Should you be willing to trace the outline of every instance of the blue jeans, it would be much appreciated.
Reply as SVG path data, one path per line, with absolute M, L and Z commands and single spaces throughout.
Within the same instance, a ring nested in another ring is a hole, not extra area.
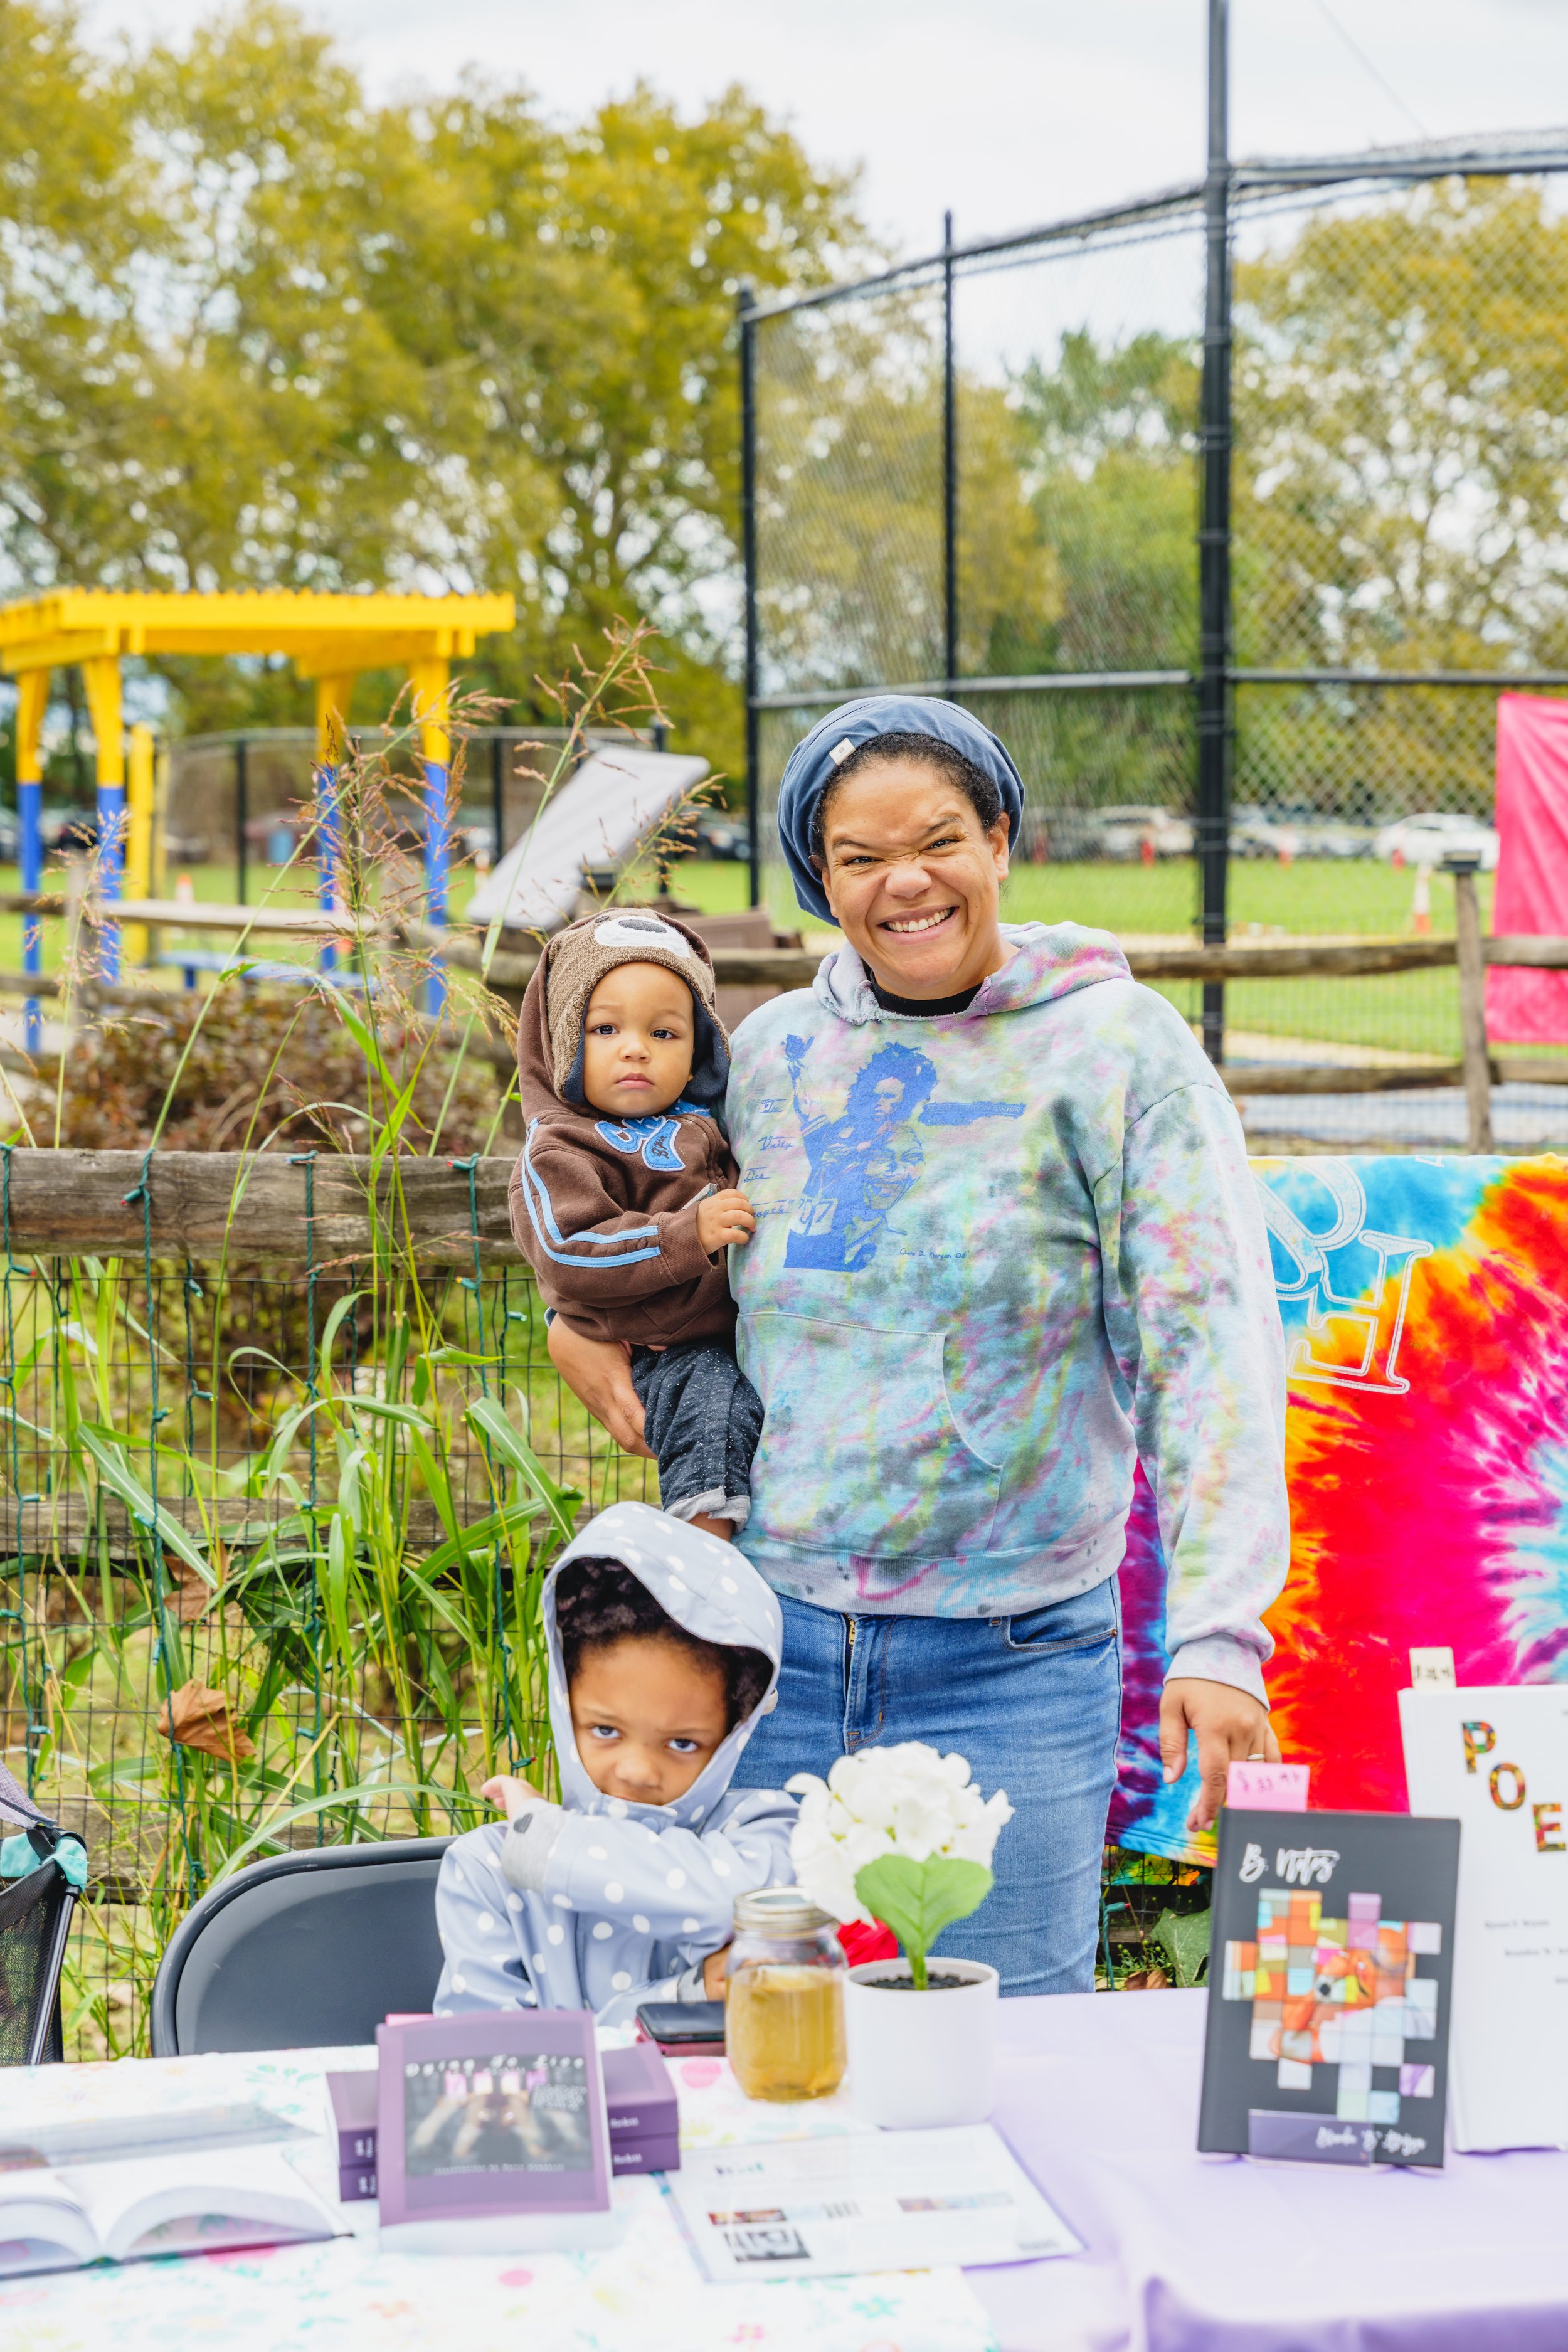
M 778 1707 L 758 1728 L 742 1757 L 734 1785 L 777 1789 L 799 1770 L 825 1776 L 839 1756 L 860 1748 L 917 1740 L 964 1755 L 984 1796 L 1003 1787 L 1016 1811 L 996 1843 L 994 1890 L 976 1912 L 941 1936 L 941 1951 L 996 1967 L 1004 1996 L 1093 1990 L 1101 1852 L 1114 1774 L 1121 1698 L 1120 1633 L 1115 1577 L 1086 1594 L 1025 1614 L 984 1620 L 901 1616 L 849 1617 L 780 1596 L 785 1631 Z

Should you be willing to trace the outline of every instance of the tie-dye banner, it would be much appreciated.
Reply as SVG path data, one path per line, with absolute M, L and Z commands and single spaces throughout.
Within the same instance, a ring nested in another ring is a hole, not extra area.
M 1258 1160 L 1252 1163 L 1263 1192 L 1289 1351 L 1288 1477 L 1291 1498 L 1292 1560 L 1287 1587 L 1267 1621 L 1278 1646 L 1265 1676 L 1285 1758 L 1310 1764 L 1315 1808 L 1405 1810 L 1396 1693 L 1409 1684 L 1412 1648 L 1451 1647 L 1460 1685 L 1568 1680 L 1568 1160 L 1553 1156 Z M 1125 1629 L 1125 1691 L 1120 1779 L 1110 1834 L 1131 1849 L 1191 1860 L 1213 1860 L 1213 1842 L 1185 1832 L 1195 1773 L 1167 1791 L 1160 1780 L 1156 1717 L 1163 1675 L 1163 1568 L 1150 1494 L 1140 1482 L 1121 1572 Z

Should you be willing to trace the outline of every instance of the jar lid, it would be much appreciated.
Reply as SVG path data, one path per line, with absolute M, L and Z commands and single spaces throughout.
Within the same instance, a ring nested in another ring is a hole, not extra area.
M 830 1914 L 815 1906 L 799 1886 L 770 1886 L 738 1895 L 732 1907 L 736 1930 L 784 1937 L 809 1934 L 836 1924 Z

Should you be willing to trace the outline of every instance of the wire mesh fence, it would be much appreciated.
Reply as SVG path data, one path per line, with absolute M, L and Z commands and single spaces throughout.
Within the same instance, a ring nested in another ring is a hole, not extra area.
M 538 1292 L 523 1270 L 423 1276 L 416 1301 L 353 1263 L 329 1268 L 19 1259 L 9 1253 L 0 1281 L 0 1390 L 7 1404 L 0 1593 L 0 1745 L 12 1769 L 88 1848 L 90 1875 L 67 1961 L 67 2042 L 72 2055 L 143 2047 L 151 1978 L 174 1919 L 225 1868 L 289 1845 L 462 1827 L 479 1816 L 482 1778 L 546 1749 L 535 1622 L 542 1515 L 505 1446 L 509 1426 L 570 1518 L 626 1494 L 658 1500 L 650 1465 L 617 1452 L 550 1367 Z
M 1198 923 L 1199 500 L 1215 431 L 1203 414 L 1204 189 L 990 245 L 954 248 L 873 281 L 752 317 L 755 498 L 753 761 L 766 899 L 780 919 L 795 916 L 784 872 L 767 859 L 779 777 L 791 743 L 832 700 L 901 686 L 964 701 L 1015 752 L 1029 800 L 1005 911 L 1101 924 L 1139 941 L 1193 937 Z M 1453 929 L 1445 854 L 1470 849 L 1490 867 L 1498 695 L 1568 689 L 1568 364 L 1559 326 L 1568 297 L 1567 133 L 1487 147 L 1462 142 L 1314 167 L 1236 166 L 1227 178 L 1230 326 L 1227 932 L 1233 940 L 1384 937 Z M 1243 983 L 1225 992 L 1226 1062 L 1386 1063 L 1454 1061 L 1460 1030 L 1455 974 L 1439 971 L 1369 980 Z M 1463 1141 L 1458 1098 L 1436 1091 L 1247 1102 L 1258 1141 L 1332 1146 Z M 1568 1141 L 1568 1095 L 1544 1086 L 1501 1090 L 1497 1130 L 1511 1149 Z M 1198 988 L 1166 990 L 1195 1022 Z

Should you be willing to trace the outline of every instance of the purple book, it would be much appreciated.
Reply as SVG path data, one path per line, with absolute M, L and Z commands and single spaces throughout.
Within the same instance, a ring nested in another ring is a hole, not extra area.
M 341 2171 L 374 2171 L 379 2079 L 376 2068 L 352 2072 L 328 2072 L 326 2078 L 337 2136 L 337 2159 Z
M 673 2141 L 679 2137 L 679 2115 L 676 2089 L 664 2059 L 652 2042 L 637 2042 L 626 2048 L 605 2052 L 602 2059 L 608 2124 L 613 2147 L 625 2140 Z
M 665 2061 L 652 2042 L 639 2042 L 628 2048 L 604 2053 L 603 2069 L 613 2172 L 666 2171 L 679 2168 L 679 2115 L 676 2090 Z M 376 2196 L 376 2129 L 379 2075 L 373 2070 L 329 2073 L 326 2077 L 336 2126 L 340 2200 L 362 2202 Z

